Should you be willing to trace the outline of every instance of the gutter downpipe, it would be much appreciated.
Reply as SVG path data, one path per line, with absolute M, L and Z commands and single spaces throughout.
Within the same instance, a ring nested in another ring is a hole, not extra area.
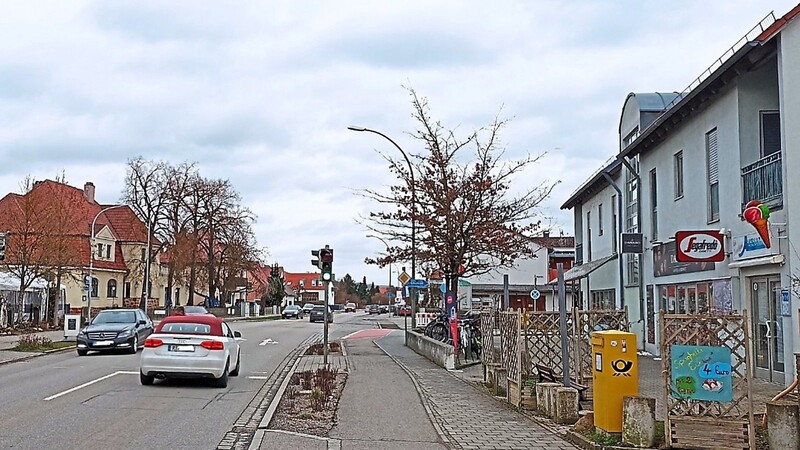
M 601 173 L 608 183 L 614 188 L 618 195 L 617 207 L 618 213 L 617 212 L 618 220 L 618 230 L 622 231 L 623 220 L 622 209 L 623 195 L 621 190 L 609 175 L 604 171 Z M 620 305 L 624 310 L 625 304 L 625 297 L 623 273 L 624 264 L 621 251 L 621 242 L 618 242 L 618 275 L 620 298 Z M 618 235 L 613 238 L 618 240 Z
M 639 232 L 642 232 L 641 222 L 642 218 L 641 202 L 642 196 L 642 184 L 639 174 L 628 161 L 626 156 L 624 156 L 618 160 L 632 173 L 636 181 L 639 192 L 637 200 L 637 228 Z M 643 254 L 640 263 L 639 294 L 639 305 L 640 317 L 639 321 L 644 325 L 645 321 L 644 312 L 644 295 L 643 270 L 640 269 L 643 267 Z M 642 332 L 642 348 L 645 348 L 646 342 L 646 333 Z

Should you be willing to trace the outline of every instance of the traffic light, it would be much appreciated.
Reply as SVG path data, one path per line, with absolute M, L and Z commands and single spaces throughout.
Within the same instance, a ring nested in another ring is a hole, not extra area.
M 6 241 L 6 233 L 0 233 L 0 261 L 2 261 L 5 259 Z
M 312 259 L 311 262 L 312 265 L 318 268 L 320 268 L 320 262 L 318 258 L 319 258 L 320 252 L 319 250 L 312 250 L 311 252 L 312 256 L 316 259 Z
M 333 281 L 332 265 L 333 261 L 333 249 L 324 248 L 319 250 L 319 260 L 321 272 L 321 279 L 326 282 Z

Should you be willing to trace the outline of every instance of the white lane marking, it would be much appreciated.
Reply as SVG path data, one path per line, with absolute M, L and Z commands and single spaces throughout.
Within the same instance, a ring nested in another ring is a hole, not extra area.
M 276 341 L 274 341 L 270 338 L 268 338 L 259 343 L 259 346 L 265 346 L 268 344 L 278 344 L 278 342 Z
M 130 371 L 118 371 L 85 383 L 54 395 L 48 397 L 43 400 L 45 401 L 49 401 L 62 396 L 73 392 L 96 383 L 112 377 L 119 374 L 129 374 L 131 375 L 138 374 L 138 372 Z
M 249 376 L 246 378 L 250 379 L 257 380 L 266 380 L 270 377 L 266 376 Z
M 343 340 L 345 340 L 358 333 L 363 330 L 359 330 L 354 332 L 353 332 L 341 338 Z

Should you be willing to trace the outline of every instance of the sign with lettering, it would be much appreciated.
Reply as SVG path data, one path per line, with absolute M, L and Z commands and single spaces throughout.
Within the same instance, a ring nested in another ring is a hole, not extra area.
M 678 231 L 675 236 L 676 240 L 676 260 L 679 262 L 719 262 L 725 260 L 724 243 L 723 236 L 717 231 Z
M 731 355 L 730 349 L 726 347 L 672 345 L 670 352 L 671 376 L 671 396 L 675 398 L 688 399 L 702 401 L 731 402 L 733 398 Z
M 681 262 L 677 260 L 676 251 L 677 253 L 676 241 L 671 241 L 658 245 L 654 245 L 652 249 L 653 261 L 653 272 L 655 277 L 667 276 L 695 272 L 715 270 L 715 262 L 706 261 L 700 262 Z
M 639 254 L 643 253 L 643 237 L 642 233 L 621 233 L 621 249 L 622 253 L 635 253 Z
M 778 253 L 777 245 L 771 248 L 767 247 L 762 238 L 756 233 L 734 236 L 733 241 L 733 248 L 731 254 L 731 260 L 742 260 L 765 256 L 770 256 Z

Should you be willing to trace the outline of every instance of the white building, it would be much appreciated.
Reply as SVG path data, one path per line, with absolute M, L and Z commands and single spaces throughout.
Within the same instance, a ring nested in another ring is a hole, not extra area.
M 795 370 L 793 353 L 800 350 L 798 327 L 800 302 L 792 288 L 800 267 L 800 184 L 791 181 L 794 173 L 800 173 L 800 82 L 800 20 L 793 20 L 800 11 L 800 4 L 782 18 L 762 21 L 688 88 L 666 102 L 663 113 L 648 110 L 654 94 L 631 94 L 624 103 L 620 124 L 620 167 L 610 163 L 605 169 L 621 171 L 614 180 L 623 193 L 623 230 L 643 233 L 643 252 L 640 256 L 623 254 L 623 288 L 633 321 L 642 320 L 635 329 L 645 349 L 659 354 L 658 312 L 683 313 L 745 311 L 751 320 L 752 352 L 757 377 L 788 384 Z M 563 206 L 575 209 L 576 244 L 582 247 L 583 261 L 614 253 L 599 232 L 610 224 L 611 217 L 594 215 L 616 192 L 604 177 L 595 176 L 582 186 Z M 698 230 L 722 233 L 726 256 L 722 262 L 677 262 L 675 233 Z M 743 217 L 744 205 L 756 199 L 770 208 L 768 245 Z M 589 274 L 583 287 L 587 296 L 606 287 L 618 285 L 618 273 L 607 264 Z

